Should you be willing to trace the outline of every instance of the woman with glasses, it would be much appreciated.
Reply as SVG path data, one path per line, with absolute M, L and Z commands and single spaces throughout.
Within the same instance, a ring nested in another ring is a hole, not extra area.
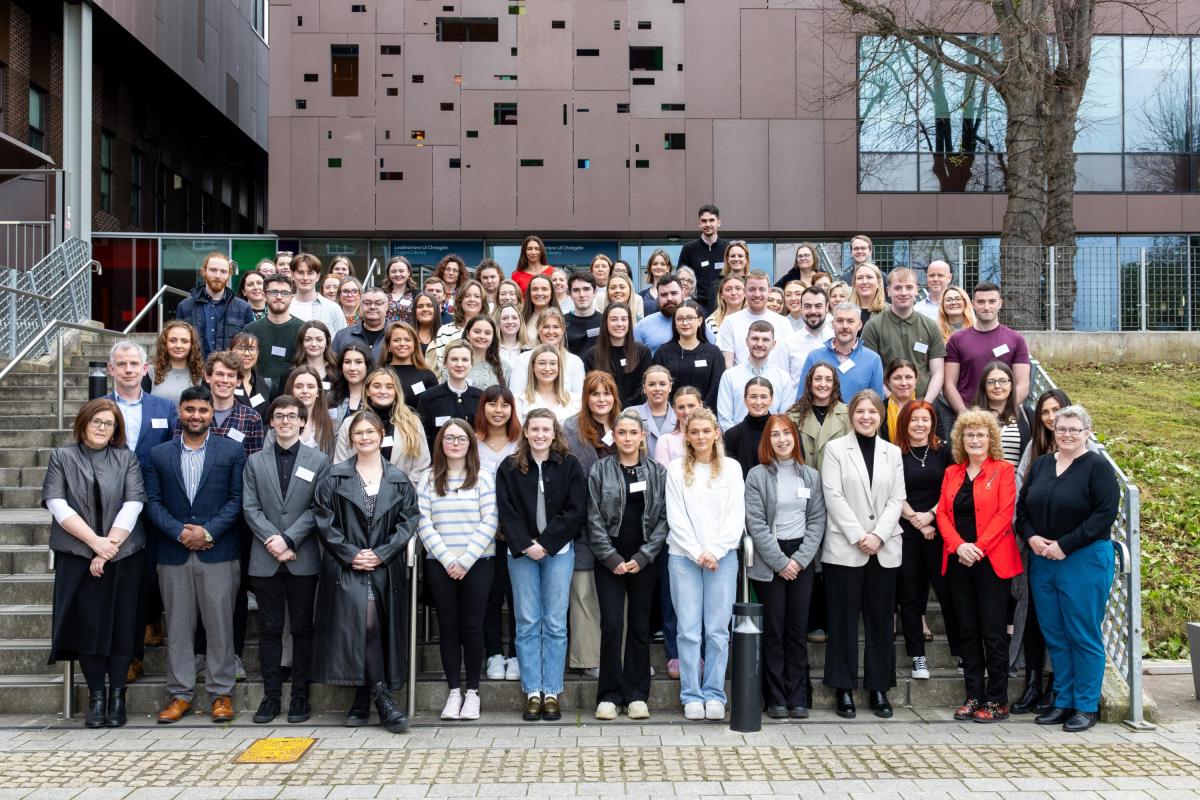
M 336 301 L 338 302 L 346 321 L 347 326 L 354 325 L 361 321 L 361 309 L 362 283 L 353 276 L 347 276 L 340 279 L 338 284 Z
M 413 482 L 430 466 L 430 456 L 428 444 L 420 417 L 405 403 L 394 374 L 388 369 L 376 369 L 367 375 L 366 384 L 367 409 L 352 417 L 351 421 L 367 411 L 378 416 L 383 427 L 383 435 L 379 447 L 384 459 L 396 467 Z M 334 458 L 334 463 L 339 463 L 354 455 L 353 444 L 350 436 L 351 428 L 348 420 L 338 432 Z
M 696 277 L 694 271 L 689 267 L 680 265 L 677 269 L 675 274 L 680 284 L 682 292 L 682 298 L 685 300 L 691 298 L 695 290 L 696 284 Z
M 455 254 L 448 254 L 441 259 L 434 269 L 433 276 L 442 280 L 447 298 L 449 298 L 448 310 L 453 311 L 454 300 L 460 288 L 472 277 L 461 257 Z
M 695 301 L 685 300 L 678 306 L 672 319 L 673 337 L 670 341 L 660 346 L 653 356 L 653 363 L 666 367 L 671 374 L 674 386 L 692 386 L 699 390 L 703 403 L 715 409 L 721 378 L 725 370 L 724 356 L 716 345 L 704 339 L 703 311 Z
M 138 617 L 138 598 L 144 567 L 145 534 L 138 518 L 146 499 L 138 460 L 127 446 L 123 418 L 114 401 L 104 398 L 88 401 L 76 416 L 72 432 L 73 443 L 52 451 L 42 486 L 42 503 L 52 514 L 49 546 L 54 556 L 54 592 L 49 663 L 78 659 L 88 684 L 89 701 L 85 722 L 86 728 L 121 727 L 126 723 L 125 687 L 136 644 L 142 633 Z
M 1106 658 L 1101 629 L 1114 572 L 1114 551 L 1110 539 L 1112 526 L 1119 511 L 1120 489 L 1113 466 L 1102 455 L 1087 448 L 1093 421 L 1081 405 L 1069 405 L 1056 412 L 1054 429 L 1056 452 L 1044 454 L 1033 463 L 1023 483 L 1017 507 L 1016 528 L 1030 549 L 1030 588 L 1054 672 L 1055 708 L 1035 719 L 1039 725 L 1062 725 L 1067 732 L 1083 731 L 1095 725 Z
M 475 432 L 465 420 L 454 418 L 443 424 L 434 439 L 432 469 L 423 475 L 417 490 L 420 515 L 418 533 L 426 553 L 425 578 L 438 613 L 440 654 L 449 689 L 441 715 L 442 720 L 477 720 L 480 712 L 479 685 L 484 654 L 482 625 L 494 574 L 495 540 L 498 522 L 495 487 L 493 473 L 481 468 Z M 466 676 L 464 692 L 461 671 L 465 663 Z
M 231 343 L 231 349 L 241 361 L 242 365 L 238 386 L 234 391 L 236 402 L 249 406 L 259 413 L 266 424 L 270 398 L 274 395 L 274 384 L 260 374 L 257 366 L 260 350 L 258 340 L 253 334 L 243 333 L 236 334 Z
M 1015 402 L 1015 379 L 1011 368 L 1002 362 L 994 361 L 983 370 L 975 397 L 977 406 L 991 412 L 996 418 L 1000 426 L 1004 460 L 1015 467 L 1019 463 L 1022 455 L 1031 438 L 1031 431 L 1024 409 Z
M 805 288 L 811 285 L 818 270 L 817 255 L 817 246 L 810 242 L 804 242 L 797 246 L 793 265 L 774 285 L 778 288 L 784 289 L 789 282 L 798 281 Z

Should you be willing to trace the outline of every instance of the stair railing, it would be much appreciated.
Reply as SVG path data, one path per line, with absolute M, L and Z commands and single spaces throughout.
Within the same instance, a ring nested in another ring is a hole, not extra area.
M 185 298 L 190 297 L 189 293 L 172 286 L 164 285 L 149 299 L 145 305 L 133 318 L 123 331 L 126 335 L 130 334 L 152 309 L 157 309 L 157 328 L 161 332 L 164 321 L 162 300 L 167 294 Z

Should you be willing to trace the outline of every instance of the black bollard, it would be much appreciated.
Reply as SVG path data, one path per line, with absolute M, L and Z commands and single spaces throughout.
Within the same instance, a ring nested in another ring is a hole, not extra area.
M 758 603 L 735 603 L 733 614 L 732 655 L 732 672 L 730 726 L 731 730 L 742 732 L 752 732 L 761 730 L 762 696 L 761 654 L 763 622 L 763 606 Z
M 88 395 L 89 400 L 96 399 L 102 397 L 108 393 L 108 377 L 106 369 L 107 365 L 106 362 L 100 361 L 89 362 Z

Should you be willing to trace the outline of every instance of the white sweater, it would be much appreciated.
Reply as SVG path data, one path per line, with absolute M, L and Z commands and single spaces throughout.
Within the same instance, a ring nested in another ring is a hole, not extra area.
M 666 504 L 669 528 L 668 539 L 669 554 L 687 557 L 695 563 L 706 549 L 719 559 L 738 547 L 744 530 L 745 512 L 745 490 L 741 467 L 733 458 L 724 457 L 718 478 L 710 481 L 711 465 L 695 463 L 693 482 L 689 487 L 685 483 L 683 473 L 683 459 L 677 459 L 667 467 Z

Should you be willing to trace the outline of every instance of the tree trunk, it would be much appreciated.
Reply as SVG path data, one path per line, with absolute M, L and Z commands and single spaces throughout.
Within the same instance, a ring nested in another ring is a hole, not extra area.
M 1074 133 L 1082 91 L 1072 84 L 1064 85 L 1056 83 L 1050 87 L 1048 99 L 1049 114 L 1046 128 L 1045 145 L 1047 168 L 1047 209 L 1043 240 L 1044 245 L 1055 248 L 1055 259 L 1053 265 L 1048 264 L 1048 269 L 1053 269 L 1055 318 L 1056 330 L 1072 330 L 1076 288 L 1074 271 L 1075 243 L 1075 228 L 1073 216 L 1073 204 L 1076 175 L 1076 157 L 1073 151 Z

